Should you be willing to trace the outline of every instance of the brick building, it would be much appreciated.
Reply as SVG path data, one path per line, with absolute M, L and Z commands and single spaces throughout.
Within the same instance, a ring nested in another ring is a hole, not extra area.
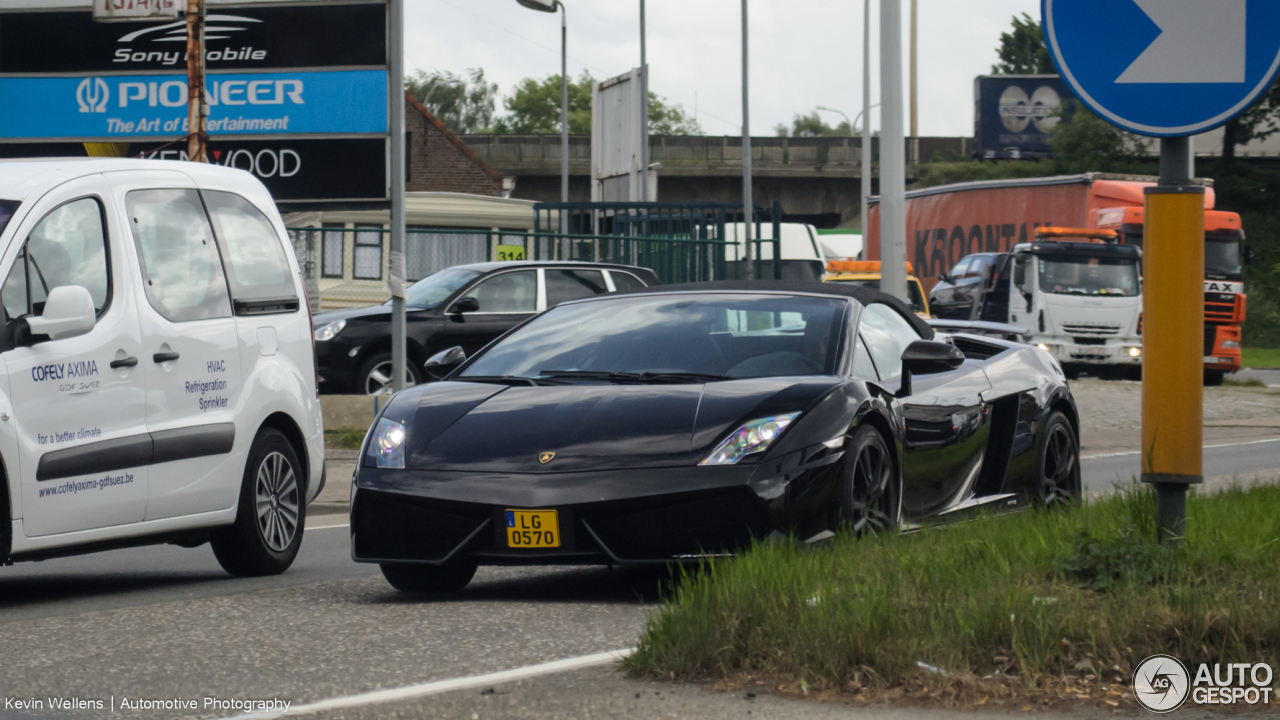
M 434 191 L 494 196 L 502 196 L 504 178 L 482 160 L 454 133 L 411 96 L 406 95 L 406 124 L 409 158 L 406 188 L 410 192 Z

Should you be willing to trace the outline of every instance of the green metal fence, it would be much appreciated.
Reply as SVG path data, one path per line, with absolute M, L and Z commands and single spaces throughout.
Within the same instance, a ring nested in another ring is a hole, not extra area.
M 724 279 L 726 275 L 726 241 L 718 239 L 641 237 L 465 228 L 437 228 L 409 227 L 406 232 L 404 260 L 406 279 L 412 282 L 454 265 L 501 260 L 569 260 L 606 262 L 652 268 L 664 284 Z M 384 302 L 390 297 L 384 285 L 390 272 L 389 229 L 373 225 L 350 227 L 288 227 L 314 309 L 359 306 Z

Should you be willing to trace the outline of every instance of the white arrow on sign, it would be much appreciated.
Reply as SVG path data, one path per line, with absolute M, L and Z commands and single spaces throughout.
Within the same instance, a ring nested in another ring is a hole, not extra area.
M 1146 83 L 1243 83 L 1245 79 L 1245 56 L 1247 0 L 1133 0 L 1163 32 L 1152 43 L 1115 81 L 1121 84 Z

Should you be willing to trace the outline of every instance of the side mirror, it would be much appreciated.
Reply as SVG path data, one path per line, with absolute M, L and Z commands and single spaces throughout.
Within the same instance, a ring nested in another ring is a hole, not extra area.
M 448 310 L 448 314 L 461 314 L 469 312 L 476 312 L 480 310 L 480 306 L 478 300 L 474 297 L 463 297 L 454 302 Z
M 455 346 L 442 351 L 432 356 L 426 361 L 424 368 L 427 373 L 436 380 L 441 380 L 467 359 L 465 352 L 461 346 Z
M 932 374 L 949 371 L 958 367 L 964 362 L 965 356 L 959 348 L 947 343 L 920 340 L 911 343 L 902 353 L 902 380 L 897 396 L 904 397 L 911 394 L 911 376 L 918 374 Z
M 938 275 L 938 281 L 946 283 L 951 283 L 951 277 L 947 273 L 943 272 Z
M 93 329 L 96 323 L 96 311 L 91 295 L 86 288 L 76 285 L 55 287 L 48 295 L 41 316 L 27 317 L 27 324 L 32 334 L 46 335 L 52 340 L 69 338 L 84 334 Z
M 1255 258 L 1254 248 L 1250 245 L 1244 246 L 1243 259 L 1243 265 L 1253 265 Z

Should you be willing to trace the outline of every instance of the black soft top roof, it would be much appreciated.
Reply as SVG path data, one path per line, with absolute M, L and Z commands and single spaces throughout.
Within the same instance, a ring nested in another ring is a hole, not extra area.
M 774 292 L 811 294 L 851 298 L 863 305 L 878 303 L 889 305 L 911 324 L 924 339 L 932 339 L 935 331 L 928 323 L 918 316 L 902 301 L 873 288 L 832 283 L 764 280 L 727 280 L 654 286 L 610 295 L 709 291 L 730 292 Z

